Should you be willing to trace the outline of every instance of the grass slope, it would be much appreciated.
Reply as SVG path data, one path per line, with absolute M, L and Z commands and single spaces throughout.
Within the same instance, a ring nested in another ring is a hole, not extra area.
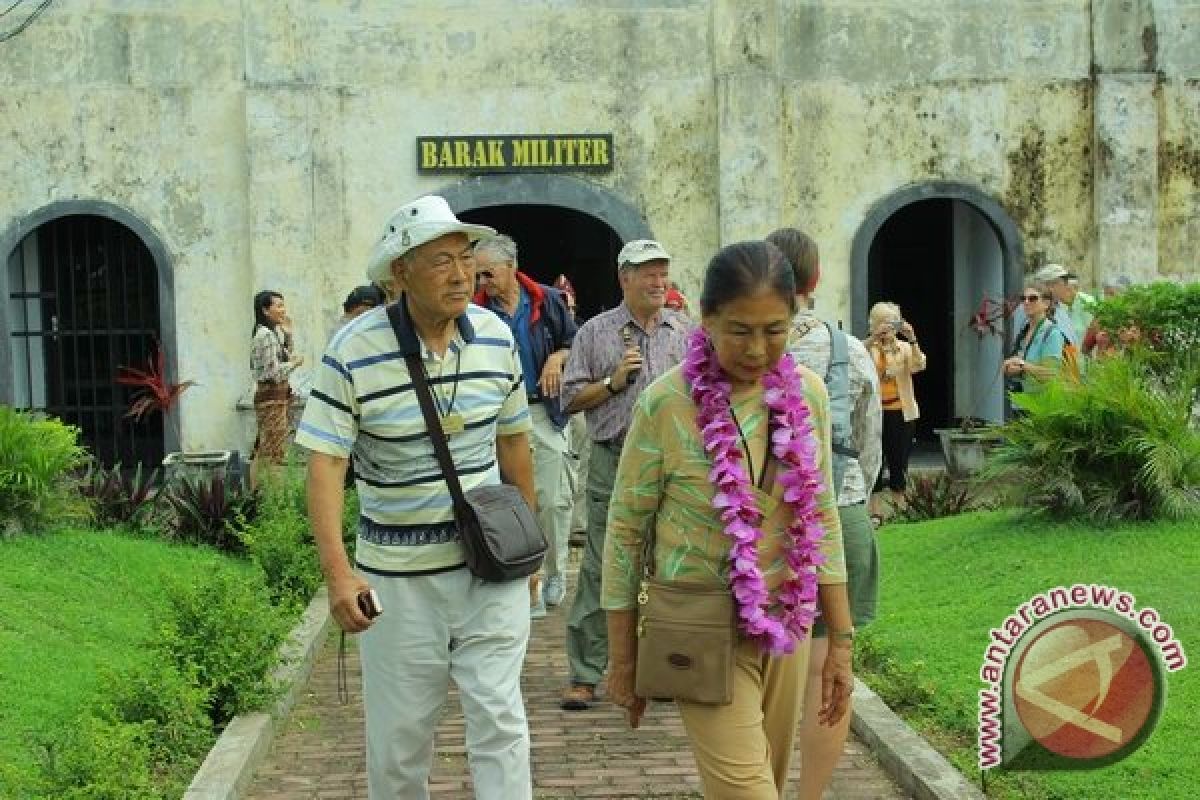
M 57 534 L 0 541 L 0 763 L 24 769 L 33 759 L 32 743 L 38 735 L 62 726 L 93 701 L 102 670 L 123 668 L 150 658 L 141 646 L 154 630 L 170 586 L 175 582 L 190 582 L 219 570 L 250 571 L 252 567 L 211 550 L 110 533 L 68 531 Z
M 1169 676 L 1164 714 L 1151 739 L 1129 758 L 1103 769 L 1071 772 L 987 774 L 988 795 L 1003 798 L 1166 798 L 1194 796 L 1200 771 L 1194 756 L 1200 736 L 1200 534 L 1195 523 L 1126 525 L 1104 530 L 1032 520 L 1013 511 L 970 514 L 916 524 L 890 525 L 879 532 L 882 565 L 880 618 L 868 629 L 882 647 L 903 662 L 924 662 L 922 677 L 936 688 L 932 706 L 905 715 L 911 723 L 948 755 L 957 766 L 978 782 L 976 745 L 979 672 L 992 628 L 999 628 L 1005 618 L 1033 596 L 1055 586 L 1094 582 L 1132 593 L 1139 608 L 1155 607 L 1189 655 L 1190 666 Z

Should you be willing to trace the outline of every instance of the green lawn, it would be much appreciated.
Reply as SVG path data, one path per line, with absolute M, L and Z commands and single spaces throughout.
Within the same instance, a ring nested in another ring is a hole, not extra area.
M 988 795 L 1003 798 L 1178 798 L 1195 796 L 1200 770 L 1195 758 L 1200 734 L 1200 528 L 1196 523 L 1129 525 L 1103 530 L 1036 521 L 1012 511 L 975 513 L 917 524 L 889 524 L 878 533 L 883 562 L 879 619 L 867 629 L 881 648 L 903 663 L 923 662 L 920 675 L 936 692 L 930 706 L 903 715 L 972 779 L 979 782 L 976 751 L 978 691 L 984 687 L 979 675 L 989 631 L 1036 594 L 1056 586 L 1095 582 L 1133 593 L 1139 608 L 1154 607 L 1189 654 L 1190 666 L 1169 675 L 1165 710 L 1154 735 L 1137 752 L 1117 764 L 1091 771 L 1002 773 L 992 769 L 986 774 Z
M 168 586 L 175 582 L 191 582 L 221 569 L 249 573 L 255 568 L 212 550 L 111 533 L 75 531 L 0 541 L 0 769 L 7 764 L 23 771 L 33 760 L 32 738 L 66 724 L 94 698 L 101 670 L 131 666 L 149 657 L 142 647 L 160 618 Z

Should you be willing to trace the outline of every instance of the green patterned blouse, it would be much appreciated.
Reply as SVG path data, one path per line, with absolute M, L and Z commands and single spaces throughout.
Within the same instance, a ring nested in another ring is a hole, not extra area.
M 648 524 L 655 522 L 655 574 L 661 580 L 728 586 L 730 542 L 711 504 L 715 491 L 708 478 L 713 463 L 705 452 L 695 418 L 696 411 L 680 366 L 651 383 L 638 399 L 618 467 L 609 513 L 603 564 L 601 604 L 605 610 L 634 610 L 641 576 L 642 547 Z M 828 488 L 832 481 L 828 397 L 821 379 L 804 367 L 798 368 L 804 378 L 804 395 L 821 442 L 818 461 L 826 482 L 818 501 L 826 532 L 821 548 L 827 560 L 818 570 L 819 583 L 844 583 L 846 579 L 841 531 L 834 494 Z M 760 544 L 760 566 L 771 589 L 783 582 L 786 567 L 781 546 L 791 514 L 776 483 L 769 494 L 758 490 L 755 495 L 765 516 Z M 767 439 L 767 411 L 761 386 L 733 395 L 734 413 L 752 453 L 755 477 L 761 474 Z

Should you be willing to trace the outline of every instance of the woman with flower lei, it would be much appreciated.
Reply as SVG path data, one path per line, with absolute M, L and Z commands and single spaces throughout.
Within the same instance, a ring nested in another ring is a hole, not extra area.
M 732 703 L 722 706 L 678 702 L 708 798 L 779 798 L 783 793 L 797 724 L 802 712 L 811 625 L 819 612 L 831 630 L 848 633 L 847 646 L 831 647 L 824 665 L 820 719 L 832 726 L 846 713 L 852 688 L 851 655 L 852 629 L 839 523 L 831 480 L 828 400 L 821 379 L 785 355 L 795 302 L 792 268 L 777 248 L 763 241 L 724 247 L 709 264 L 700 303 L 703 325 L 692 334 L 685 363 L 649 386 L 638 399 L 616 477 L 604 558 L 602 604 L 609 614 L 609 694 L 628 711 L 630 725 L 637 727 L 647 700 L 635 696 L 637 591 L 641 575 L 641 549 L 647 523 L 655 521 L 655 572 L 658 580 L 728 586 L 735 597 L 738 630 Z

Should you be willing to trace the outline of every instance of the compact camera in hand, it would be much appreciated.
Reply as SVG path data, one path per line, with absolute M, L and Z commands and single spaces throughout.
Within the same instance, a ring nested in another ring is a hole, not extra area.
M 362 614 L 369 619 L 374 619 L 383 613 L 382 606 L 376 593 L 372 588 L 361 592 L 357 596 L 357 605 Z

